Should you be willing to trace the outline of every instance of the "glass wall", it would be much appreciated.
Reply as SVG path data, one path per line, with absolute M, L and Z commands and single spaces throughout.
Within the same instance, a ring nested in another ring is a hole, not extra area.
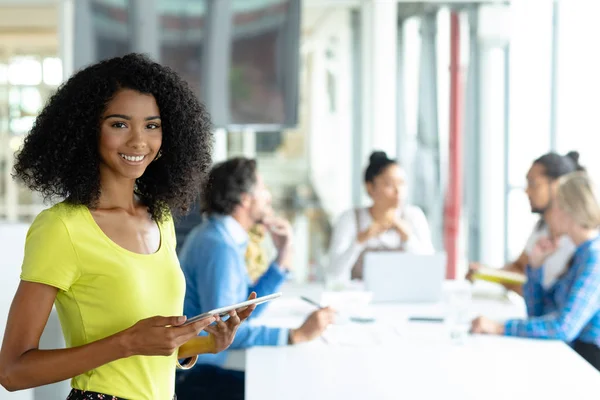
M 529 203 L 524 191 L 526 183 L 525 177 L 534 159 L 550 150 L 551 68 L 552 40 L 552 2 L 523 2 L 511 2 L 511 29 L 509 85 L 509 127 L 507 168 L 509 189 L 507 203 L 507 243 L 506 256 L 510 259 L 517 257 L 523 251 L 525 243 L 539 217 L 531 214 Z
M 525 241 L 539 217 L 531 214 L 529 204 L 525 192 L 525 175 L 533 160 L 551 150 L 564 154 L 573 149 L 581 153 L 580 161 L 597 181 L 600 177 L 600 159 L 597 155 L 597 149 L 600 145 L 600 137 L 597 133 L 598 127 L 597 97 L 600 92 L 600 53 L 595 45 L 596 33 L 600 33 L 600 28 L 593 17 L 600 11 L 600 2 L 560 2 L 554 20 L 556 24 L 556 49 L 557 53 L 556 80 L 555 149 L 551 147 L 551 122 L 553 2 L 511 2 L 512 24 L 510 86 L 510 128 L 508 165 L 510 190 L 508 197 L 508 244 L 507 255 L 511 258 L 518 256 L 523 249 Z
M 41 198 L 13 180 L 11 176 L 14 154 L 21 146 L 25 135 L 32 127 L 36 117 L 53 92 L 62 81 L 62 63 L 53 50 L 33 52 L 9 52 L 0 45 L 0 219 L 6 219 L 10 221 L 20 220 L 31 220 L 43 207 Z
M 574 149 L 581 153 L 581 162 L 588 170 L 596 180 L 600 179 L 600 157 L 598 157 L 600 146 L 598 99 L 600 91 L 600 52 L 595 42 L 600 32 L 600 26 L 594 17 L 600 12 L 600 2 L 560 2 L 558 18 L 558 53 L 557 78 L 557 150 L 563 154 Z

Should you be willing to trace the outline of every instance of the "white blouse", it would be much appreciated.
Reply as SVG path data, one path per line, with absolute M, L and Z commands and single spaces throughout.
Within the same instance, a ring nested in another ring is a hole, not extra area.
M 364 231 L 372 224 L 373 220 L 368 208 L 362 208 L 358 210 L 358 227 L 356 219 L 355 209 L 348 210 L 341 215 L 334 228 L 329 252 L 330 262 L 326 273 L 328 281 L 346 281 L 350 280 L 352 269 L 363 251 L 371 249 L 396 249 L 402 247 L 406 252 L 421 254 L 433 254 L 434 252 L 429 225 L 423 212 L 419 207 L 407 205 L 403 210 L 398 210 L 398 218 L 406 222 L 410 228 L 411 234 L 408 241 L 403 243 L 398 233 L 394 230 L 388 230 L 362 244 L 357 241 L 358 233 Z

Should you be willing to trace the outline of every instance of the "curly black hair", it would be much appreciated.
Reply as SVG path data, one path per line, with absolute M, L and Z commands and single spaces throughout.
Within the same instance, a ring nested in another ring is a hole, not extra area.
M 216 165 L 209 173 L 205 188 L 202 192 L 201 207 L 201 211 L 208 214 L 217 214 L 230 215 L 239 204 L 244 193 L 249 193 L 257 181 L 257 164 L 255 160 L 240 157 L 236 157 Z
M 136 183 L 136 193 L 147 207 L 154 220 L 162 221 L 172 212 L 177 214 L 187 212 L 189 206 L 197 197 L 206 173 L 210 166 L 213 140 L 210 116 L 187 83 L 180 78 L 172 69 L 161 65 L 140 54 L 130 54 L 100 62 L 77 72 L 56 91 L 37 118 L 32 129 L 25 139 L 23 149 L 17 154 L 14 170 L 14 177 L 23 181 L 31 190 L 40 192 L 46 200 L 60 198 L 72 204 L 81 204 L 92 208 L 97 205 L 100 193 L 99 148 L 100 119 L 108 103 L 120 89 L 132 89 L 141 93 L 153 95 L 159 108 L 163 130 L 161 157 L 151 163 Z

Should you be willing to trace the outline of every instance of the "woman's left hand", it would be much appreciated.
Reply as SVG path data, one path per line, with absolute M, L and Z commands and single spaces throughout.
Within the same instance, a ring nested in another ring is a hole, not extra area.
M 245 321 L 252 313 L 256 307 L 256 305 L 252 305 L 239 311 L 235 310 L 229 312 L 229 317 L 225 322 L 218 316 L 216 316 L 216 323 L 203 329 L 210 334 L 209 335 L 213 342 L 213 353 L 217 353 L 226 350 L 232 343 L 235 337 L 235 335 L 241 323 Z M 252 292 L 247 300 L 251 300 L 257 297 L 256 293 Z
M 399 219 L 394 219 L 392 222 L 392 226 L 394 230 L 398 233 L 402 241 L 405 242 L 410 238 L 411 234 L 411 230 L 408 224 L 405 220 Z
M 472 321 L 471 333 L 487 334 L 504 335 L 504 325 L 492 320 L 485 317 L 480 316 Z

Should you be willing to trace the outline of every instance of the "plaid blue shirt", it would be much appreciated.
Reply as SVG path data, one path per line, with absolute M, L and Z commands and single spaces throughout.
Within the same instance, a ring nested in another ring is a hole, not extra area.
M 525 320 L 510 320 L 505 323 L 505 335 L 536 338 L 555 339 L 570 343 L 577 339 L 600 346 L 600 236 L 579 245 L 575 253 L 572 264 L 568 270 L 548 291 L 542 287 L 542 269 L 528 266 L 526 271 L 528 280 L 523 289 L 529 318 Z

